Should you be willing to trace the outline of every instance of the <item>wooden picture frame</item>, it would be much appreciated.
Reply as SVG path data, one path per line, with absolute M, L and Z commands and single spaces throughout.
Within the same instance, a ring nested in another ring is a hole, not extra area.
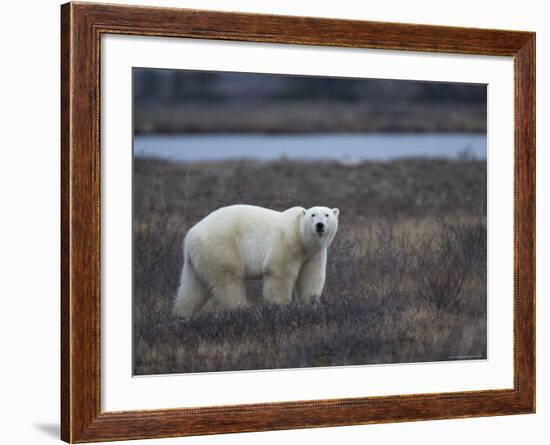
M 535 33 L 524 32 L 280 16 L 84 3 L 68 3 L 61 6 L 61 138 L 62 258 L 61 293 L 61 438 L 69 443 L 299 428 L 531 413 L 535 412 Z M 100 111 L 100 39 L 103 34 L 119 34 L 259 42 L 507 56 L 514 57 L 515 83 L 514 302 L 514 389 L 322 400 L 144 411 L 102 412 L 100 401 L 100 304 Z

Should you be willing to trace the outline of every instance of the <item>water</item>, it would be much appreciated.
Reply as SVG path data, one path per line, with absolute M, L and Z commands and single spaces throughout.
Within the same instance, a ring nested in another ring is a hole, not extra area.
M 283 157 L 307 160 L 329 159 L 351 164 L 365 160 L 389 160 L 399 158 L 421 157 L 436 158 L 455 158 L 466 155 L 480 159 L 486 159 L 486 135 L 475 133 L 383 133 L 366 134 L 362 133 L 332 133 L 330 134 L 214 134 L 188 135 L 158 135 L 136 136 L 134 140 L 134 153 L 136 157 L 151 157 L 183 162 L 247 158 L 263 160 L 271 160 Z

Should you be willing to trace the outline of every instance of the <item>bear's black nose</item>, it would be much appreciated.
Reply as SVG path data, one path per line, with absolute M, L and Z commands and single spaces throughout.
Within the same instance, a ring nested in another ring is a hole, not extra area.
M 320 222 L 316 224 L 316 230 L 319 231 L 323 231 L 324 227 L 324 224 Z

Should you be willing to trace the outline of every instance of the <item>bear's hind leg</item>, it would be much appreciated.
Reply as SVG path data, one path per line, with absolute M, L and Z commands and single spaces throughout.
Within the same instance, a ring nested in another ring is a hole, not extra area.
M 177 316 L 188 317 L 198 312 L 203 307 L 210 297 L 210 294 L 205 286 L 197 276 L 190 263 L 186 261 L 183 268 L 180 285 L 178 289 L 176 297 L 174 301 L 173 313 Z

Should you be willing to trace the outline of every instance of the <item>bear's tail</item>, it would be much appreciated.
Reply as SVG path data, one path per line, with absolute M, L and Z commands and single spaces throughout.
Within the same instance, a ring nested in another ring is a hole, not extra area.
M 180 279 L 180 284 L 174 300 L 173 315 L 187 318 L 194 314 L 202 308 L 208 299 L 208 291 L 205 286 L 197 275 L 192 265 L 187 249 L 184 246 L 184 264 Z

